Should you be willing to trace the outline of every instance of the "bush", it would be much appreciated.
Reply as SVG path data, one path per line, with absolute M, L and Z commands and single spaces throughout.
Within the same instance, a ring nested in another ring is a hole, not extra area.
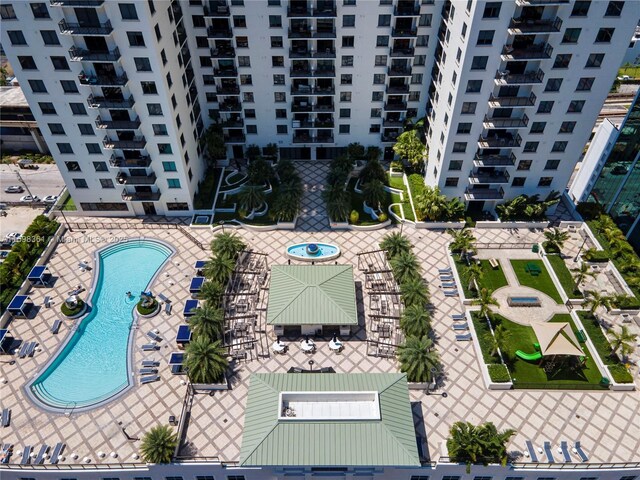
M 382 223 L 388 220 L 388 215 L 385 213 L 381 213 L 378 217 L 379 222 Z
M 615 300 L 611 302 L 616 308 L 621 309 L 626 309 L 631 310 L 640 309 L 640 301 L 634 297 L 629 296 L 625 296 Z
M 390 168 L 398 172 L 403 172 L 404 170 L 404 165 L 402 161 L 392 161 L 390 164 Z
M 488 364 L 487 367 L 490 378 L 492 382 L 503 383 L 510 382 L 511 380 L 506 366 L 502 364 Z
M 633 378 L 625 366 L 621 364 L 615 365 L 609 365 L 608 368 L 613 378 L 616 383 L 633 383 Z
M 606 251 L 599 251 L 593 248 L 587 250 L 583 255 L 584 259 L 589 262 L 609 262 L 610 258 Z
M 357 224 L 359 220 L 359 212 L 356 210 L 352 210 L 349 217 L 349 223 L 353 224 Z

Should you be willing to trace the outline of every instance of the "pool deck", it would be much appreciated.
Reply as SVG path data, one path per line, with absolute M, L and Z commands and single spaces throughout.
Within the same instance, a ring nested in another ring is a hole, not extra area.
M 79 261 L 92 262 L 93 250 L 108 243 L 60 243 L 48 264 L 57 281 L 52 288 L 32 289 L 30 294 L 39 310 L 34 319 L 15 319 L 9 326 L 11 336 L 26 341 L 37 341 L 41 349 L 31 358 L 15 359 L 15 364 L 2 364 L 2 375 L 8 383 L 1 385 L 1 405 L 12 410 L 11 426 L 0 430 L 1 443 L 14 443 L 16 450 L 64 441 L 67 445 L 64 464 L 79 463 L 86 456 L 93 463 L 118 463 L 133 462 L 141 441 L 128 441 L 122 429 L 131 437 L 142 437 L 148 429 L 158 424 L 167 424 L 169 415 L 179 416 L 186 391 L 182 376 L 172 376 L 166 363 L 170 353 L 177 350 L 175 340 L 178 325 L 183 323 L 181 312 L 186 299 L 194 262 L 209 257 L 177 230 L 142 230 L 90 230 L 68 234 L 73 239 L 147 236 L 165 241 L 176 247 L 177 255 L 163 268 L 151 290 L 171 298 L 174 308 L 170 317 L 163 312 L 150 319 L 142 319 L 134 333 L 134 359 L 136 373 L 143 358 L 161 360 L 159 382 L 136 387 L 105 407 L 84 413 L 72 413 L 68 416 L 43 412 L 26 398 L 23 388 L 57 349 L 74 322 L 65 319 L 57 336 L 48 331 L 55 319 L 60 318 L 59 308 L 68 291 L 78 285 L 90 287 L 95 270 L 82 272 L 76 267 Z M 640 461 L 640 426 L 634 419 L 640 418 L 640 392 L 547 391 L 543 390 L 487 391 L 482 381 L 477 355 L 471 342 L 456 342 L 450 314 L 463 312 L 459 298 L 446 297 L 438 287 L 438 269 L 448 265 L 446 246 L 450 237 L 442 232 L 405 228 L 403 232 L 411 238 L 430 285 L 434 307 L 433 325 L 446 376 L 443 388 L 448 398 L 410 391 L 416 427 L 425 437 L 431 460 L 436 460 L 451 425 L 460 419 L 474 422 L 493 421 L 499 429 L 515 428 L 518 432 L 508 447 L 511 452 L 523 452 L 526 439 L 538 446 L 549 440 L 556 449 L 561 440 L 580 440 L 592 462 L 621 462 Z M 396 361 L 367 356 L 365 338 L 368 332 L 361 326 L 346 343 L 345 351 L 340 355 L 332 354 L 324 341 L 318 341 L 318 351 L 310 356 L 302 353 L 296 343 L 290 343 L 289 354 L 276 356 L 263 351 L 264 357 L 233 365 L 232 389 L 212 396 L 196 394 L 185 434 L 186 444 L 179 454 L 186 456 L 215 456 L 230 462 L 238 461 L 249 375 L 254 372 L 283 372 L 293 366 L 306 368 L 309 359 L 313 359 L 316 367 L 331 366 L 341 373 L 398 371 Z M 238 232 L 254 250 L 268 253 L 270 265 L 287 263 L 286 246 L 302 241 L 328 242 L 338 245 L 343 253 L 337 262 L 357 265 L 356 254 L 361 251 L 376 249 L 380 238 L 392 229 L 369 232 L 253 232 L 245 230 Z M 503 230 L 475 231 L 479 241 L 499 242 L 541 240 L 542 232 L 521 231 L 518 236 Z M 149 353 L 140 351 L 140 345 L 150 342 L 145 333 L 155 328 L 164 340 L 159 351 Z M 214 237 L 210 230 L 190 229 L 190 233 L 206 245 Z M 42 305 L 44 296 L 52 296 L 55 305 L 48 309 Z M 358 307 L 361 315 L 368 303 L 358 294 Z M 270 345 L 274 338 L 269 327 L 262 344 Z M 354 269 L 357 282 L 363 282 L 362 273 Z M 77 453 L 78 460 L 71 460 L 71 453 Z M 117 452 L 117 458 L 110 458 L 110 452 Z M 105 458 L 99 458 L 98 452 L 105 452 Z M 14 359 L 4 355 L 0 361 Z

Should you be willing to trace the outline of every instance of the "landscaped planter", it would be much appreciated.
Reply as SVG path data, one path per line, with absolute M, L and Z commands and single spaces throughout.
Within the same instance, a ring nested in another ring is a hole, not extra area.
M 278 221 L 277 224 L 278 229 L 283 230 L 294 230 L 296 226 L 298 218 L 298 216 L 297 216 L 292 220 L 294 221 Z
M 69 309 L 64 301 L 61 307 L 61 312 L 66 318 L 71 319 L 76 319 L 82 316 L 86 313 L 88 309 L 88 305 L 82 300 L 78 299 L 78 307 L 75 309 Z
M 349 230 L 350 226 L 348 222 L 342 222 L 334 221 L 330 219 L 329 221 L 329 225 L 331 229 L 336 230 L 341 230 L 339 229 L 345 230 Z
M 427 391 L 432 383 L 426 382 L 407 382 L 408 388 L 410 390 L 416 390 Z
M 636 389 L 635 384 L 633 381 L 626 383 L 619 383 L 614 380 L 614 377 L 609 370 L 609 366 L 605 366 L 610 382 L 610 389 L 614 391 L 633 391 Z
M 223 380 L 219 383 L 205 384 L 200 384 L 192 383 L 191 385 L 194 390 L 199 391 L 221 391 L 230 389 L 228 380 L 225 373 Z
M 152 308 L 143 308 L 141 305 L 142 300 L 136 304 L 136 311 L 141 318 L 151 318 L 155 316 L 159 313 L 161 309 L 161 305 L 158 301 L 154 299 Z

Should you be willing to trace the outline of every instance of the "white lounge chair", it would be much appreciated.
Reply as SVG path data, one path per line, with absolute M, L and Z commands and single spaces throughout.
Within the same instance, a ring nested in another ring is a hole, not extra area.
M 456 324 L 455 323 L 452 327 L 454 331 L 468 330 L 468 323 L 464 322 L 466 323 Z
M 59 459 L 59 457 L 63 451 L 66 445 L 65 443 L 61 442 L 60 442 L 56 444 L 49 460 L 51 464 L 57 464 Z

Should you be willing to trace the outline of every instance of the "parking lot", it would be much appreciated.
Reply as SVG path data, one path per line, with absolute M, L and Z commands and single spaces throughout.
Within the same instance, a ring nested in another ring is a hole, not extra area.
M 38 196 L 42 199 L 48 195 L 59 195 L 64 186 L 64 182 L 56 165 L 39 165 L 39 169 L 21 169 L 14 165 L 8 165 L 2 164 L 0 167 L 0 202 L 2 203 L 19 201 L 21 197 L 28 194 L 27 190 L 21 193 L 5 193 L 5 189 L 9 186 L 16 185 L 22 185 L 18 179 L 16 173 L 19 173 L 32 195 Z

